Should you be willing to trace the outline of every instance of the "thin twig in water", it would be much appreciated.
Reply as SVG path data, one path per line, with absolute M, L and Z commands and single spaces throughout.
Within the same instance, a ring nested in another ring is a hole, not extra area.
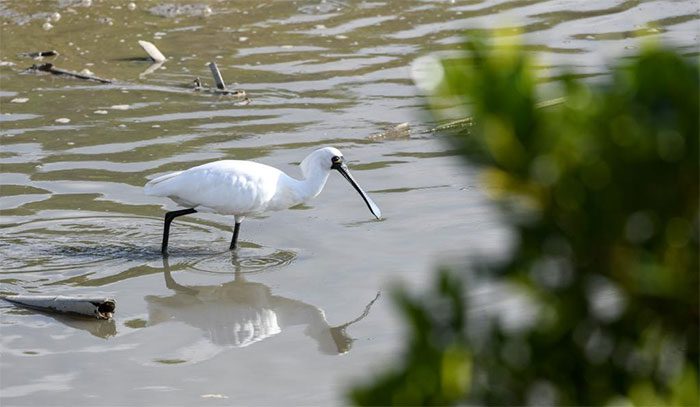
M 54 67 L 54 65 L 50 63 L 46 63 L 39 65 L 33 65 L 26 71 L 37 71 L 48 72 L 52 74 L 59 75 L 63 75 L 85 80 L 92 80 L 103 83 L 112 83 L 112 81 L 107 79 L 101 78 L 93 75 L 83 74 L 78 72 L 70 71 L 65 70 Z

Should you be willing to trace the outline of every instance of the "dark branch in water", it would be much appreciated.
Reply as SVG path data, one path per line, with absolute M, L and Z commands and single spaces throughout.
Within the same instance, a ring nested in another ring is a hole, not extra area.
M 56 51 L 54 50 L 51 50 L 47 51 L 31 52 L 19 53 L 18 56 L 23 57 L 33 58 L 46 57 L 58 56 L 60 54 Z
M 26 71 L 37 71 L 48 72 L 52 74 L 59 75 L 64 75 L 69 76 L 80 79 L 87 80 L 91 80 L 96 81 L 102 83 L 112 83 L 112 81 L 110 80 L 91 75 L 84 74 L 72 71 L 65 70 L 54 67 L 54 65 L 50 63 L 47 63 L 39 65 L 33 65 Z
M 209 67 L 212 73 L 212 75 L 216 84 L 217 89 L 224 90 L 226 89 L 226 86 L 222 76 L 215 62 L 209 62 Z

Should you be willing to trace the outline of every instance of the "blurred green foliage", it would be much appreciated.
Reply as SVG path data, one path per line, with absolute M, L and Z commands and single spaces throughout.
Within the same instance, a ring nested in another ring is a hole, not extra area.
M 461 286 L 451 274 L 443 270 L 439 275 L 434 291 L 429 294 L 428 302 L 412 298 L 405 291 L 395 291 L 394 300 L 405 316 L 410 330 L 408 349 L 403 369 L 386 374 L 378 379 L 373 386 L 367 389 L 356 389 L 352 395 L 355 402 L 364 405 L 440 405 L 451 404 L 463 397 L 468 388 L 470 380 L 470 357 L 466 347 L 466 339 L 463 334 L 465 305 Z
M 622 59 L 604 82 L 592 86 L 568 74 L 553 80 L 564 97 L 561 104 L 538 109 L 537 80 L 529 57 L 517 46 L 492 47 L 474 40 L 466 44 L 464 57 L 440 61 L 443 78 L 431 99 L 433 106 L 456 102 L 474 117 L 473 126 L 450 134 L 452 142 L 469 162 L 481 165 L 484 186 L 514 229 L 518 239 L 508 261 L 475 263 L 458 274 L 460 278 L 441 272 L 433 292 L 414 297 L 400 290 L 394 297 L 409 327 L 406 357 L 397 367 L 378 376 L 374 382 L 351 390 L 350 399 L 358 405 L 412 405 L 470 403 L 496 405 L 699 405 L 698 203 L 699 67 L 671 50 L 652 46 L 634 58 Z M 500 283 L 514 296 L 523 297 L 534 319 L 515 328 L 503 322 L 507 308 L 499 314 L 469 308 L 464 280 L 472 286 L 488 281 Z

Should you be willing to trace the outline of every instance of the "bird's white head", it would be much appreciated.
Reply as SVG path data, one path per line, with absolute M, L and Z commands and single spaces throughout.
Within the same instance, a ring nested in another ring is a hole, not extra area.
M 361 196 L 374 216 L 378 219 L 381 217 L 381 212 L 378 207 L 364 191 L 355 180 L 350 173 L 348 168 L 344 162 L 344 158 L 342 154 L 338 149 L 331 147 L 324 147 L 313 152 L 306 157 L 300 164 L 301 170 L 305 178 L 309 179 L 317 175 L 321 175 L 326 178 L 331 170 L 337 170 L 354 188 Z
M 342 160 L 343 155 L 339 150 L 333 147 L 324 147 L 314 151 L 305 158 L 300 164 L 301 170 L 305 178 L 309 178 L 317 173 L 328 173 L 332 168 L 334 157 L 338 157 Z

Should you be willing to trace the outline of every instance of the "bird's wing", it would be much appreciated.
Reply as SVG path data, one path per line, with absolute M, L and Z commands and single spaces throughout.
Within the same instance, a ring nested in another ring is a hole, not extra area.
M 155 179 L 147 184 L 145 188 L 147 194 L 168 197 L 182 206 L 194 208 L 201 211 L 211 211 L 224 214 L 232 214 L 241 215 L 255 213 L 264 211 L 275 193 L 278 179 L 282 172 L 272 167 L 248 161 L 224 160 L 195 167 L 178 173 L 168 174 Z

